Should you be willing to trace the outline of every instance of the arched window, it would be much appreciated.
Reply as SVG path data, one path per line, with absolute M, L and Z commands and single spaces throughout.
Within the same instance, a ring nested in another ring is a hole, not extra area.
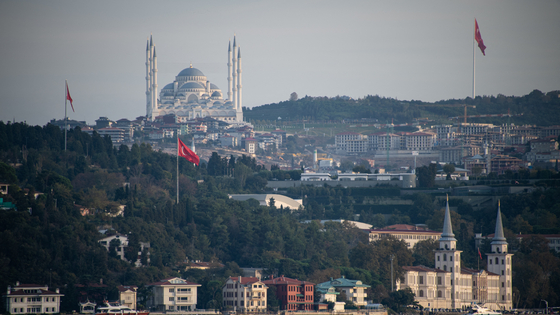
M 444 271 L 447 271 L 447 266 L 446 265 L 443 266 L 444 268 L 443 267 Z
M 420 290 L 419 293 L 419 297 L 424 297 L 424 294 L 423 290 Z
M 443 261 L 447 261 L 447 256 L 444 252 L 443 257 Z

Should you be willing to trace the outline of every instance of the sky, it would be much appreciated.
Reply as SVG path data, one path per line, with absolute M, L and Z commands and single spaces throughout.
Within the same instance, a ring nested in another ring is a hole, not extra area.
M 168 1 L 120 0 L 72 1 L 22 1 L 0 0 L 0 121 L 25 121 L 31 125 L 44 125 L 54 118 L 64 118 L 66 79 L 73 99 L 75 113 L 68 107 L 68 118 L 93 124 L 98 117 L 105 116 L 115 121 L 122 118 L 133 119 L 146 113 L 145 53 L 147 37 L 153 36 L 158 60 L 158 89 L 172 82 L 180 71 L 190 65 L 200 70 L 225 93 L 227 89 L 227 47 L 235 35 L 241 50 L 242 64 L 243 106 L 252 107 L 288 100 L 292 91 L 301 96 L 329 96 L 346 95 L 356 99 L 371 95 L 407 100 L 435 101 L 473 96 L 473 50 L 474 46 L 476 95 L 525 95 L 536 89 L 546 93 L 560 88 L 560 1 L 473 0 L 441 1 L 398 0 L 392 1 L 287 0 L 277 1 Z M 485 57 L 473 43 L 475 17 L 486 47 Z

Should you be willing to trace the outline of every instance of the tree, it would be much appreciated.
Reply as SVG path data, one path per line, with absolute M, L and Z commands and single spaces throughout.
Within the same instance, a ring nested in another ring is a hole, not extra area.
M 435 184 L 435 179 L 437 168 L 436 169 L 436 164 L 431 163 L 429 166 L 423 166 L 416 169 L 416 174 L 419 184 L 420 187 L 429 188 L 433 187 Z
M 298 94 L 296 92 L 292 92 L 290 95 L 289 101 L 297 101 L 298 99 Z
M 404 289 L 389 293 L 389 297 L 383 300 L 383 304 L 387 305 L 388 307 L 397 312 L 401 312 L 409 305 L 414 305 L 418 303 L 414 301 L 415 295 L 409 287 Z
M 451 175 L 454 171 L 455 173 L 455 166 L 452 164 L 446 164 L 443 166 L 443 170 L 447 175 L 446 180 L 451 180 Z

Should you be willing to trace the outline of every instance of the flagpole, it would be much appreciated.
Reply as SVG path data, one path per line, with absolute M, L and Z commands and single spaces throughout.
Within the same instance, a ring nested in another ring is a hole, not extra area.
M 67 148 L 67 128 L 68 130 L 67 121 L 67 80 L 65 80 L 65 119 L 64 117 L 65 123 L 65 147 L 64 151 L 66 152 Z
M 178 160 L 179 154 L 179 137 L 177 134 L 177 206 L 179 203 L 179 158 Z
M 473 100 L 475 97 L 475 62 L 476 50 L 475 46 L 476 26 L 476 22 L 475 23 L 475 29 L 473 33 L 473 78 L 472 95 Z M 476 21 L 476 18 L 475 20 Z

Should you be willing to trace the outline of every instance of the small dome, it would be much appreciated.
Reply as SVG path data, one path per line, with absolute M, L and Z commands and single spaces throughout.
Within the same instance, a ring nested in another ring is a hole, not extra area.
M 163 87 L 163 90 L 169 89 L 167 90 L 173 90 L 174 88 L 174 83 L 170 83 L 164 86 L 166 87 Z
M 204 89 L 204 87 L 200 84 L 196 82 L 188 82 L 184 84 L 179 88 L 182 89 Z
M 219 90 L 219 87 L 212 83 L 211 82 L 210 86 L 212 90 Z
M 222 96 L 220 92 L 216 91 L 212 93 L 212 97 L 221 97 Z
M 201 71 L 195 68 L 189 67 L 190 68 L 186 68 L 179 73 L 178 76 L 205 76 Z

